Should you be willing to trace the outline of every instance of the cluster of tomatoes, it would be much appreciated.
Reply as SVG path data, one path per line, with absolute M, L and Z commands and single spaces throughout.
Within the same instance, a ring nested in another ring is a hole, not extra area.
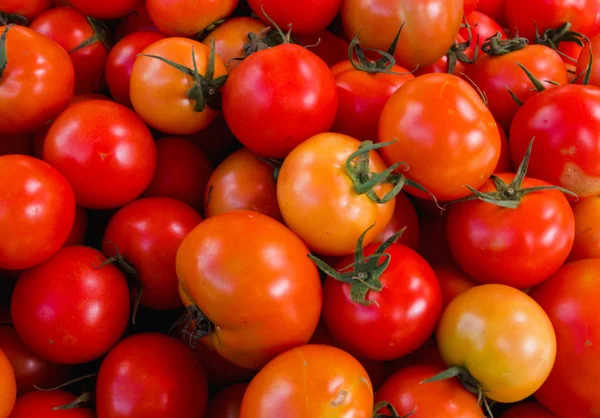
M 387 416 L 421 418 L 600 418 L 600 19 L 599 0 L 25 0 L 0 0 L 0 418 L 367 418 Z

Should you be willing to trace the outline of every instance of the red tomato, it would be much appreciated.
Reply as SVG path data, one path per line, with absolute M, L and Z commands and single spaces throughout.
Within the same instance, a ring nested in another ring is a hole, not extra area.
M 469 16 L 473 11 L 475 11 L 479 3 L 479 0 L 464 0 L 464 14 L 465 16 Z
M 24 395 L 18 398 L 10 418 L 30 418 L 34 417 L 39 418 L 95 418 L 94 412 L 90 409 L 81 407 L 73 409 L 53 410 L 53 408 L 71 404 L 72 402 L 76 400 L 76 396 L 59 390 L 48 392 L 32 392 Z
M 14 372 L 11 363 L 0 347 L 0 383 L 2 387 L 2 391 L 0 391 L 0 418 L 9 418 L 14 407 L 17 393 L 17 387 Z
M 100 267 L 106 259 L 99 251 L 81 245 L 59 249 L 58 253 L 43 263 L 22 273 L 15 288 L 11 302 L 11 315 L 15 329 L 23 342 L 44 359 L 60 364 L 82 364 L 96 359 L 104 355 L 121 338 L 128 324 L 130 303 L 127 283 L 122 273 L 113 264 Z
M 72 105 L 54 121 L 44 141 L 43 156 L 46 161 L 58 169 L 67 179 L 73 187 L 78 205 L 86 208 L 99 209 L 107 209 L 121 206 L 137 198 L 150 185 L 156 164 L 156 149 L 151 133 L 136 114 L 124 106 L 105 100 L 92 100 Z
M 482 55 L 481 47 L 487 39 L 500 33 L 502 39 L 507 39 L 506 34 L 501 25 L 496 21 L 487 15 L 478 11 L 474 11 L 466 16 L 468 24 L 472 26 L 470 29 L 472 36 L 473 42 L 477 43 L 479 49 L 478 54 Z M 468 31 L 466 27 L 461 27 L 459 33 L 464 39 L 468 39 Z
M 106 0 L 102 1 L 94 0 L 68 0 L 71 6 L 79 10 L 84 14 L 97 19 L 113 19 L 125 16 L 134 11 L 135 9 L 143 0 Z
M 96 389 L 96 401 L 98 418 L 203 418 L 207 407 L 208 395 L 207 381 L 201 363 L 191 350 L 178 340 L 160 334 L 146 333 L 128 337 L 117 345 L 103 361 L 98 374 Z
M 564 417 L 594 417 L 600 409 L 600 400 L 593 385 L 600 379 L 600 346 L 597 342 L 600 337 L 600 315 L 598 301 L 600 294 L 600 259 L 589 259 L 566 264 L 549 280 L 531 291 L 531 295 L 546 311 L 556 331 L 557 341 L 557 358 L 551 374 L 542 387 L 535 395 L 538 401 L 555 413 Z
M 419 219 L 416 210 L 408 197 L 403 193 L 396 195 L 395 204 L 395 209 L 391 220 L 383 231 L 378 234 L 373 241 L 373 243 L 381 243 L 385 241 L 403 228 L 407 228 L 396 242 L 406 246 L 416 251 L 419 247 L 419 238 L 420 232 Z
M 444 266 L 435 266 L 433 269 L 439 281 L 442 297 L 443 306 L 444 308 L 457 296 L 462 293 L 479 284 L 454 265 L 446 265 Z
M 56 170 L 47 164 L 31 157 L 18 155 L 0 156 L 0 178 L 13 180 L 0 182 L 0 235 L 11 239 L 0 240 L 0 268 L 14 270 L 28 268 L 40 263 L 56 253 L 66 240 L 73 226 L 75 215 L 75 200 L 72 188 L 64 177 Z
M 30 155 L 34 155 L 34 148 L 33 139 L 30 135 L 26 134 L 8 135 L 4 134 L 0 134 L 0 156 L 13 154 Z
M 115 45 L 110 52 L 106 60 L 105 72 L 106 82 L 114 100 L 126 106 L 132 107 L 130 96 L 130 81 L 134 63 L 138 55 L 147 47 L 153 43 L 165 38 L 165 36 L 157 32 L 136 32 L 126 36 Z
M 42 127 L 66 108 L 73 96 L 75 80 L 73 65 L 67 53 L 59 44 L 31 29 L 20 26 L 0 26 L 0 57 L 6 52 L 6 58 L 0 59 L 0 115 L 0 134 L 15 134 L 32 132 Z
M 529 401 L 520 404 L 516 406 L 512 407 L 501 416 L 501 418 L 558 418 L 558 416 L 552 413 L 542 406 L 537 402 L 533 401 Z
M 302 35 L 294 34 L 294 38 L 299 42 L 324 61 L 330 67 L 340 62 L 348 59 L 348 49 L 349 45 L 347 41 L 329 31 L 325 30 L 315 34 L 309 35 Z
M 161 139 L 156 142 L 157 156 L 157 164 L 152 181 L 143 195 L 149 197 L 167 197 L 179 200 L 188 204 L 199 212 L 203 207 L 205 190 L 208 180 L 212 173 L 212 166 L 203 152 L 191 142 L 181 138 L 170 137 Z
M 329 130 L 334 121 L 338 105 L 338 96 L 334 77 L 325 63 L 310 51 L 297 45 L 283 44 L 278 46 L 254 53 L 240 64 L 230 76 L 223 91 L 223 111 L 227 123 L 238 140 L 251 151 L 264 157 L 283 158 L 295 147 L 312 136 Z M 268 124 L 264 119 L 268 114 Z M 285 102 L 279 99 L 285 97 Z
M 500 158 L 496 167 L 494 171 L 496 173 L 503 173 L 514 172 L 514 170 L 510 153 L 510 148 L 506 134 L 503 129 L 499 126 L 499 130 L 501 141 L 501 149 Z
M 575 220 L 575 241 L 569 259 L 572 261 L 591 258 L 600 258 L 600 197 L 593 196 L 576 202 L 572 204 Z
M 242 401 L 248 384 L 237 384 L 228 387 L 219 392 L 209 403 L 208 410 L 205 418 L 239 418 L 241 409 Z
M 88 217 L 86 209 L 80 207 L 76 207 L 74 223 L 70 233 L 68 237 L 63 246 L 82 245 L 84 244 L 87 230 L 88 226 Z
M 506 0 L 479 0 L 476 10 L 488 16 L 493 19 L 501 25 L 505 23 L 504 12 L 505 4 Z
M 182 202 L 167 198 L 147 198 L 134 201 L 123 207 L 113 216 L 106 229 L 103 241 L 103 253 L 110 257 L 120 254 L 136 271 L 136 277 L 142 290 L 141 304 L 152 309 L 161 310 L 178 308 L 182 304 L 179 294 L 177 277 L 175 269 L 175 257 L 180 244 L 188 233 L 202 221 L 202 217 L 189 206 Z
M 284 31 L 291 27 L 293 33 L 304 34 L 315 34 L 325 29 L 334 19 L 340 9 L 342 0 L 292 0 L 283 2 L 279 0 L 247 0 L 253 11 L 267 24 L 271 24 L 270 20 L 274 21 Z
M 585 78 L 582 74 L 586 73 L 590 64 L 590 48 L 592 55 L 592 62 L 591 73 L 588 82 L 589 85 L 600 87 L 600 33 L 592 38 L 590 42 L 582 49 L 578 58 L 575 73 L 582 76 L 578 78 L 577 83 L 581 84 L 584 82 Z
M 117 41 L 121 39 L 125 36 L 137 32 L 159 32 L 149 16 L 145 3 L 139 3 L 133 11 L 121 19 L 114 32 L 114 39 Z
M 3 13 L 21 15 L 30 21 L 52 6 L 53 0 L 3 0 L 0 7 Z

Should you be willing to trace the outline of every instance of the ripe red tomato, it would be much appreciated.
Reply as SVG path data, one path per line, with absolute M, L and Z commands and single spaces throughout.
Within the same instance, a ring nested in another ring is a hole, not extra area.
M 170 137 L 161 139 L 156 142 L 157 156 L 157 164 L 152 181 L 144 193 L 146 197 L 167 197 L 179 200 L 188 204 L 199 212 L 203 209 L 204 195 L 208 180 L 212 172 L 212 165 L 200 148 L 189 141 L 181 138 Z
M 552 413 L 542 406 L 537 402 L 533 401 L 529 401 L 520 404 L 516 406 L 512 407 L 501 416 L 501 418 L 558 418 L 558 416 Z
M 600 379 L 600 346 L 597 342 L 600 337 L 600 313 L 597 301 L 600 296 L 600 259 L 589 259 L 566 264 L 549 280 L 532 290 L 531 295 L 547 313 L 556 331 L 557 341 L 557 358 L 552 372 L 542 387 L 535 395 L 538 401 L 558 415 L 566 417 L 593 417 L 600 408 L 600 400 L 592 385 Z
M 115 41 L 121 40 L 124 36 L 138 32 L 159 32 L 159 31 L 151 20 L 147 10 L 145 2 L 143 2 L 138 4 L 132 12 L 122 18 L 114 31 L 113 35 Z
M 53 408 L 71 404 L 77 398 L 70 393 L 58 390 L 47 392 L 32 392 L 24 395 L 18 398 L 10 418 L 30 418 L 34 417 L 39 418 L 95 418 L 94 411 L 88 408 L 81 407 L 72 409 L 53 410 Z
M 436 266 L 433 269 L 439 282 L 442 296 L 443 308 L 445 308 L 455 297 L 476 286 L 479 284 L 467 275 L 456 266 L 451 264 L 448 265 Z
M 294 38 L 303 45 L 320 58 L 330 67 L 340 62 L 348 59 L 348 51 L 349 45 L 347 41 L 341 37 L 334 34 L 328 30 L 324 30 L 315 34 L 309 35 L 302 35 L 294 34 Z
M 84 244 L 88 227 L 88 215 L 86 209 L 80 207 L 76 207 L 74 223 L 70 233 L 68 237 L 63 246 L 82 245 Z
M 304 34 L 315 34 L 325 29 L 333 21 L 340 9 L 342 0 L 293 0 L 283 2 L 279 0 L 247 0 L 253 11 L 267 24 L 271 24 L 270 20 L 274 21 L 277 25 L 285 31 L 290 27 L 293 33 Z M 268 14 L 268 18 L 264 15 Z
M 210 401 L 205 418 L 239 418 L 241 410 L 242 401 L 248 384 L 243 383 L 230 386 L 221 391 Z
M 128 337 L 112 349 L 101 365 L 96 386 L 96 401 L 98 418 L 135 418 L 139 417 L 150 418 L 203 418 L 206 410 L 208 398 L 208 387 L 204 371 L 200 362 L 193 352 L 180 341 L 160 334 L 146 333 Z
M 64 244 L 73 226 L 75 215 L 75 199 L 72 188 L 64 177 L 56 170 L 47 164 L 31 157 L 19 155 L 7 155 L 0 157 L 0 178 L 13 180 L 0 182 L 0 236 L 11 237 L 0 241 L 0 268 L 14 270 L 29 268 L 49 258 Z
M 409 166 L 406 176 L 427 189 L 439 200 L 448 201 L 467 196 L 470 192 L 465 184 L 478 189 L 491 175 L 499 159 L 501 146 L 500 138 L 497 126 L 490 112 L 476 92 L 467 82 L 456 76 L 442 73 L 422 75 L 404 84 L 390 99 L 386 104 L 380 118 L 378 142 L 382 143 L 396 139 L 396 143 L 381 149 L 381 154 L 388 164 L 403 162 Z M 408 186 L 406 192 L 431 199 L 429 195 Z
M 416 251 L 419 249 L 419 238 L 420 232 L 419 219 L 416 210 L 408 197 L 404 193 L 400 193 L 396 196 L 395 203 L 395 209 L 391 220 L 383 231 L 378 234 L 373 241 L 373 243 L 381 243 L 385 241 L 401 229 L 406 228 L 396 243 L 404 245 Z
M 367 373 L 357 360 L 340 349 L 323 345 L 306 345 L 288 351 L 277 357 L 264 367 L 251 382 L 247 389 L 243 399 L 240 418 L 263 418 L 296 416 L 300 417 L 325 418 L 333 415 L 357 418 L 368 418 L 372 417 L 373 397 L 373 390 Z
M 134 11 L 135 9 L 143 0 L 107 0 L 103 1 L 93 0 L 68 0 L 71 6 L 80 11 L 84 14 L 97 19 L 113 19 L 125 16 Z
M 468 24 L 471 25 L 470 31 L 471 31 L 473 42 L 477 43 L 478 51 L 479 55 L 482 54 L 481 47 L 487 39 L 500 33 L 500 39 L 507 39 L 506 34 L 501 25 L 496 21 L 484 13 L 478 11 L 474 11 L 466 16 Z M 468 29 L 462 26 L 458 33 L 465 39 L 469 39 L 468 34 Z
M 3 0 L 0 8 L 4 13 L 20 15 L 31 21 L 40 14 L 52 6 L 53 0 Z
M 100 266 L 107 259 L 95 249 L 83 246 L 61 248 L 53 257 L 41 264 L 22 273 L 15 288 L 11 302 L 11 315 L 16 332 L 24 343 L 44 359 L 60 364 L 79 364 L 95 360 L 107 352 L 122 336 L 127 326 L 129 318 L 129 292 L 125 278 L 121 272 L 113 265 Z
M 588 198 L 582 199 L 572 204 L 575 221 L 575 237 L 574 244 L 569 259 L 572 261 L 593 258 L 600 258 L 600 197 L 593 196 Z
M 0 392 L 0 418 L 9 418 L 15 404 L 17 393 L 17 387 L 14 372 L 11 363 L 0 347 L 0 382 L 2 389 Z
M 0 134 L 0 156 L 14 154 L 26 155 L 30 155 L 30 156 L 34 154 L 34 145 L 32 136 L 28 134 L 20 134 L 14 135 Z
M 91 100 L 72 105 L 54 121 L 44 141 L 43 154 L 44 160 L 52 165 L 62 173 L 73 187 L 78 205 L 86 208 L 97 209 L 106 209 L 119 207 L 137 198 L 150 185 L 156 164 L 156 149 L 151 133 L 140 118 L 129 109 L 116 103 L 105 100 Z
M 465 16 L 469 16 L 471 13 L 475 11 L 479 3 L 479 0 L 464 0 L 464 8 L 463 8 Z
M 493 19 L 500 24 L 503 25 L 505 21 L 504 12 L 505 4 L 506 0 L 479 0 L 476 10 L 488 16 Z
M 55 117 L 67 107 L 73 96 L 75 79 L 73 65 L 67 53 L 59 44 L 31 29 L 20 26 L 0 26 L 0 57 L 5 53 L 7 57 L 0 59 L 0 106 L 0 134 L 15 134 L 32 132 L 43 127 L 46 123 Z
M 600 87 L 600 33 L 591 39 L 581 51 L 577 63 L 575 73 L 577 75 L 584 74 L 590 64 L 590 48 L 592 55 L 592 62 L 591 73 L 588 82 L 589 85 Z M 577 79 L 577 84 L 582 84 L 586 78 L 582 76 Z

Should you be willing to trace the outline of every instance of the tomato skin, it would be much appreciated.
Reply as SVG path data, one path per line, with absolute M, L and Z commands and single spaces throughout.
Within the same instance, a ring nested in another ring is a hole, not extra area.
M 340 416 L 350 416 L 354 418 L 367 418 L 372 416 L 373 390 L 367 373 L 357 360 L 340 349 L 323 345 L 307 345 L 287 351 L 277 357 L 264 367 L 251 382 L 243 399 L 240 418 L 300 417 L 323 418 L 329 417 L 333 414 Z M 288 389 L 282 393 L 281 387 Z
M 53 0 L 3 0 L 1 8 L 3 12 L 23 16 L 30 21 L 52 6 Z
M 296 39 L 303 45 L 320 58 L 330 67 L 338 63 L 348 59 L 348 51 L 349 45 L 347 41 L 327 30 L 322 31 L 311 35 L 299 35 L 295 34 L 294 37 Z
M 558 416 L 552 413 L 542 406 L 537 402 L 533 401 L 529 401 L 520 404 L 511 408 L 500 417 L 503 418 L 558 418 Z
M 191 206 L 199 212 L 203 208 L 204 194 L 208 180 L 212 172 L 212 166 L 205 154 L 194 144 L 184 139 L 175 137 L 162 138 L 156 142 L 157 156 L 157 164 L 152 181 L 144 193 L 148 197 L 167 197 L 179 200 Z
M 478 53 L 482 55 L 481 47 L 487 39 L 499 33 L 501 34 L 501 39 L 507 39 L 506 34 L 501 25 L 496 21 L 487 15 L 478 11 L 474 11 L 469 14 L 466 14 L 468 23 L 472 26 L 471 31 L 473 42 L 476 42 L 479 49 Z M 459 33 L 465 40 L 469 40 L 467 28 L 460 28 Z
M 88 225 L 88 215 L 86 209 L 80 207 L 76 207 L 75 213 L 75 217 L 72 229 L 63 246 L 83 245 L 85 241 Z
M 390 0 L 343 0 L 341 12 L 345 33 L 349 39 L 355 38 L 360 29 L 361 43 L 365 48 L 373 48 L 386 51 L 403 23 L 406 22 L 401 35 L 395 54 L 398 65 L 413 70 L 417 65 L 422 66 L 430 65 L 435 62 L 445 54 L 452 44 L 459 29 L 464 13 L 462 0 L 412 0 L 408 1 Z
M 443 371 L 443 369 L 428 365 L 413 365 L 405 368 L 391 376 L 377 393 L 375 403 L 382 401 L 388 401 L 394 406 L 401 417 L 414 412 L 411 417 L 418 418 L 440 417 L 447 418 L 476 418 L 484 415 L 475 396 L 466 390 L 458 380 L 454 379 L 422 384 L 420 382 L 435 376 Z M 384 415 L 390 415 L 387 410 L 382 409 L 378 412 Z
M 2 390 L 0 393 L 0 418 L 9 418 L 15 404 L 17 393 L 17 387 L 13 368 L 5 353 L 4 353 L 0 347 L 0 383 L 2 386 Z
M 442 296 L 443 308 L 444 308 L 458 295 L 478 285 L 479 284 L 463 272 L 457 267 L 457 266 L 451 265 L 437 266 L 433 268 L 433 269 L 439 282 Z
M 464 0 L 464 14 L 465 16 L 469 16 L 477 7 L 479 3 L 479 0 Z
M 510 130 L 510 146 L 513 163 L 521 161 L 531 139 L 535 136 L 535 142 L 529 165 L 528 174 L 532 177 L 563 187 L 575 193 L 581 198 L 589 197 L 600 194 L 600 167 L 597 163 L 600 158 L 600 148 L 596 139 L 600 136 L 600 114 L 594 111 L 600 104 L 600 89 L 592 86 L 566 85 L 547 90 L 529 99 L 517 112 Z M 579 138 L 590 138 L 584 141 Z
M 61 172 L 73 187 L 78 205 L 89 209 L 107 209 L 119 207 L 135 199 L 147 188 L 151 181 L 156 165 L 156 148 L 151 133 L 141 120 L 133 111 L 119 104 L 105 100 L 91 100 L 72 105 L 55 120 L 45 138 L 43 149 L 43 159 Z
M 0 87 L 0 134 L 16 134 L 32 132 L 42 127 L 66 108 L 73 96 L 75 80 L 73 65 L 67 53 L 59 44 L 31 29 L 20 26 L 12 26 L 6 37 L 6 46 L 8 63 L 3 72 Z M 0 26 L 0 37 L 4 32 L 8 26 Z
M 204 417 L 208 399 L 207 381 L 201 364 L 193 352 L 180 341 L 160 334 L 146 333 L 131 336 L 122 341 L 110 352 L 101 365 L 96 388 L 97 418 L 200 418 Z
M 488 16 L 493 19 L 497 22 L 502 25 L 505 21 L 504 12 L 505 4 L 506 0 L 480 0 L 477 6 L 476 10 Z
M 345 168 L 346 161 L 350 155 L 358 150 L 360 144 L 358 140 L 341 134 L 325 133 L 313 137 L 305 141 L 293 150 L 283 163 L 279 173 L 277 185 L 277 197 L 280 209 L 286 224 L 306 243 L 311 250 L 325 256 L 341 256 L 354 253 L 358 239 L 369 227 L 373 226 L 364 237 L 364 245 L 369 244 L 390 223 L 395 207 L 395 199 L 381 205 L 373 201 L 364 194 L 359 196 L 353 189 L 353 183 Z M 384 171 L 387 167 L 376 152 L 372 151 L 370 155 L 370 171 L 378 173 Z M 374 191 L 381 198 L 391 190 L 391 184 L 383 184 L 375 187 Z
M 132 12 L 122 18 L 113 33 L 115 42 L 120 40 L 127 35 L 137 32 L 159 32 L 159 31 L 150 18 L 145 3 L 139 3 Z
M 593 196 L 588 198 L 582 199 L 572 204 L 575 221 L 575 238 L 573 247 L 568 260 L 573 261 L 591 258 L 600 258 L 600 197 Z
M 236 138 L 251 151 L 261 156 L 273 158 L 284 158 L 291 150 L 311 136 L 328 131 L 334 122 L 338 106 L 338 98 L 335 79 L 326 64 L 309 50 L 293 44 L 285 44 L 254 53 L 240 64 L 230 76 L 223 90 L 223 111 L 226 121 Z M 283 96 L 287 97 L 285 101 L 278 100 Z M 267 116 L 269 123 L 264 123 Z
M 202 217 L 191 207 L 182 202 L 167 198 L 145 198 L 130 203 L 119 210 L 110 220 L 103 239 L 103 253 L 110 257 L 116 255 L 116 250 L 137 270 L 137 277 L 143 290 L 141 301 L 141 305 L 157 310 L 175 309 L 182 304 L 179 294 L 177 277 L 175 269 L 175 257 L 179 246 L 187 234 L 202 221 Z
M 465 367 L 479 383 L 489 399 L 505 403 L 518 402 L 532 395 L 543 383 L 549 375 L 555 360 L 556 352 L 556 338 L 552 324 L 542 308 L 530 297 L 519 290 L 503 285 L 492 284 L 474 287 L 456 297 L 447 307 L 442 316 L 437 333 L 437 342 L 440 353 L 447 364 Z M 507 385 L 506 376 L 511 376 L 511 382 Z
M 11 302 L 11 314 L 16 332 L 24 343 L 42 358 L 58 364 L 81 364 L 97 359 L 108 351 L 122 336 L 127 326 L 129 318 L 129 290 L 124 276 L 114 265 L 108 265 L 98 268 L 106 258 L 97 250 L 83 246 L 61 248 L 53 257 L 41 264 L 22 273 L 15 288 Z
M 73 226 L 75 214 L 75 199 L 72 188 L 64 177 L 56 170 L 47 164 L 31 157 L 19 155 L 0 156 L 0 178 L 13 180 L 0 183 L 0 236 L 11 237 L 11 239 L 0 241 L 0 269 L 18 270 L 31 267 L 49 258 L 64 244 Z M 35 211 L 31 212 L 30 207 L 36 207 Z
M 137 57 L 145 48 L 158 41 L 166 37 L 158 32 L 136 32 L 126 36 L 117 43 L 112 49 L 108 55 L 106 62 L 105 71 L 106 82 L 111 94 L 115 101 L 125 106 L 132 107 L 130 96 L 130 82 L 134 64 Z
M 551 374 L 542 387 L 535 395 L 536 399 L 553 412 L 560 416 L 595 417 L 600 407 L 600 401 L 595 390 L 590 386 L 591 382 L 597 382 L 600 377 L 600 350 L 597 342 L 600 335 L 600 317 L 597 301 L 600 294 L 600 259 L 588 259 L 565 264 L 552 278 L 532 290 L 531 295 L 542 307 L 549 316 L 557 335 L 557 359 Z
M 232 211 L 208 218 L 188 234 L 179 248 L 176 261 L 182 299 L 185 305 L 195 304 L 215 325 L 214 331 L 199 342 L 212 347 L 228 361 L 245 368 L 259 368 L 285 350 L 306 343 L 316 328 L 320 314 L 322 302 L 322 289 L 317 268 L 307 256 L 309 251 L 305 244 L 282 224 L 263 214 L 247 211 Z M 241 241 L 240 233 L 246 237 Z
M 497 126 L 491 114 L 473 88 L 465 81 L 456 76 L 442 73 L 422 75 L 410 81 L 396 91 L 386 104 L 380 118 L 378 142 L 388 142 L 395 138 L 397 142 L 380 150 L 382 156 L 389 165 L 398 162 L 406 162 L 409 168 L 404 174 L 427 189 L 441 201 L 451 201 L 471 194 L 465 184 L 478 188 L 490 177 L 499 159 L 501 144 Z M 412 188 L 406 188 L 407 193 L 431 199 L 428 195 Z M 422 109 L 418 113 L 413 109 Z M 459 108 L 457 102 L 461 103 Z
M 67 405 L 76 400 L 76 397 L 70 393 L 58 390 L 47 392 L 30 392 L 18 398 L 10 418 L 29 418 L 33 417 L 40 418 L 95 418 L 96 416 L 92 410 L 88 408 L 80 408 L 61 410 L 51 410 L 56 407 Z
M 249 385 L 244 383 L 242 384 L 236 384 L 224 389 L 220 392 L 210 401 L 207 413 L 205 418 L 239 418 L 240 414 L 243 397 L 248 386 Z
M 135 9 L 142 0 L 108 0 L 100 2 L 96 0 L 68 0 L 71 6 L 88 16 L 98 19 L 113 19 L 125 16 L 134 11 Z
M 285 31 L 291 26 L 292 32 L 299 34 L 315 34 L 325 29 L 334 19 L 340 9 L 342 0 L 295 0 L 284 2 L 277 0 L 247 0 L 250 6 L 263 22 L 270 25 L 269 19 L 265 15 L 262 10 L 281 28 Z
M 383 231 L 378 234 L 373 241 L 373 243 L 380 243 L 384 242 L 393 235 L 402 229 L 406 227 L 406 229 L 396 243 L 404 245 L 416 251 L 419 249 L 420 233 L 419 218 L 413 205 L 407 196 L 402 192 L 396 196 L 395 203 L 395 209 L 391 220 Z
M 591 48 L 593 62 L 592 63 L 591 75 L 588 84 L 594 86 L 600 87 L 600 66 L 599 62 L 600 48 L 600 33 L 591 39 L 581 51 L 577 61 L 576 72 L 577 75 L 584 73 L 587 70 L 590 63 L 590 50 Z M 584 77 L 580 77 L 577 81 L 577 84 L 583 84 Z

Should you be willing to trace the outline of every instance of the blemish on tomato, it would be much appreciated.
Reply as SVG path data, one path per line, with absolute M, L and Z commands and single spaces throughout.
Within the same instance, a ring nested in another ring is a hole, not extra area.
M 349 394 L 346 390 L 340 390 L 335 399 L 331 402 L 331 406 L 336 407 L 345 404 L 347 398 Z
M 596 177 L 590 176 L 583 172 L 580 167 L 573 163 L 566 163 L 560 177 L 560 182 L 562 186 L 577 194 L 581 198 L 589 197 L 600 194 L 600 177 Z

